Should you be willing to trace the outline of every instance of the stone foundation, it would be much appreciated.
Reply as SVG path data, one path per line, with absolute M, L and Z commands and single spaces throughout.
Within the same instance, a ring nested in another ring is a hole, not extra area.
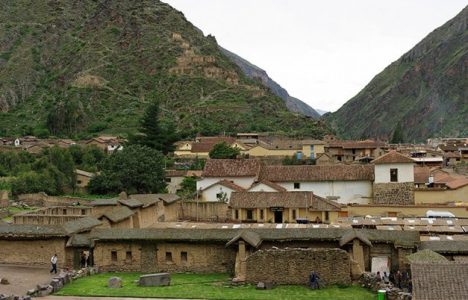
M 414 183 L 410 182 L 406 183 L 374 183 L 373 188 L 374 193 L 373 202 L 375 204 L 384 204 L 407 205 L 415 205 L 414 196 Z
M 246 264 L 246 282 L 254 283 L 261 282 L 271 282 L 277 284 L 294 284 L 307 285 L 310 273 L 315 271 L 320 277 L 322 283 L 327 285 L 340 284 L 350 284 L 351 280 L 350 275 L 350 259 L 349 255 L 346 251 L 339 249 L 304 249 L 297 248 L 293 249 L 278 249 L 260 250 L 247 257 Z

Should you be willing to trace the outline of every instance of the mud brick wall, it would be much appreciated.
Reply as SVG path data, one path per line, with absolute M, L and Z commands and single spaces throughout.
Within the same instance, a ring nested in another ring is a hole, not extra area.
M 410 205 L 414 205 L 414 183 L 410 182 L 405 183 L 374 183 L 373 189 L 374 193 L 373 204 L 387 204 Z
M 272 282 L 276 284 L 294 284 L 307 285 L 309 276 L 312 271 L 316 272 L 320 277 L 322 282 L 327 285 L 338 284 L 348 284 L 351 282 L 350 273 L 350 261 L 349 254 L 345 251 L 341 249 L 307 249 L 296 248 L 292 249 L 280 249 L 260 250 L 255 252 L 247 258 L 246 265 L 246 281 L 251 283 L 264 282 Z

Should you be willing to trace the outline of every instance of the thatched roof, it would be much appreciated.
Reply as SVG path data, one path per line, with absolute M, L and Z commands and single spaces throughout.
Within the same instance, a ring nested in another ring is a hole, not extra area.
M 90 238 L 89 232 L 85 234 L 77 234 L 73 235 L 69 238 L 67 242 L 66 247 L 92 247 L 94 243 Z
M 179 196 L 175 194 L 157 194 L 159 199 L 163 201 L 165 205 L 166 204 L 171 204 L 175 202 L 176 202 L 181 199 L 180 196 Z
M 423 250 L 428 249 L 438 253 L 447 254 L 457 254 L 455 253 L 464 254 L 468 254 L 468 240 L 455 240 L 451 241 L 422 241 L 419 248 Z
M 440 262 L 444 262 L 448 261 L 448 259 L 441 255 L 431 250 L 427 249 L 425 249 L 412 254 L 407 256 L 408 261 L 411 263 L 423 263 Z
M 135 199 L 131 198 L 129 199 L 119 199 L 118 202 L 130 208 L 136 208 L 140 207 L 144 205 L 143 203 Z
M 346 234 L 345 233 L 342 237 L 339 242 L 340 247 L 341 247 L 350 242 L 354 240 L 354 239 L 358 239 L 359 240 L 370 247 L 372 247 L 372 244 L 366 236 L 361 232 L 354 229 L 351 229 L 353 230 L 349 230 Z
M 411 268 L 413 288 L 413 299 L 422 300 L 440 300 L 438 299 L 451 300 L 468 299 L 468 285 L 466 281 L 468 277 L 468 263 L 464 262 L 442 262 L 438 263 L 419 263 L 411 264 Z
M 116 223 L 120 222 L 130 217 L 136 213 L 132 211 L 132 210 L 125 206 L 120 206 L 116 207 L 113 207 L 110 211 L 106 212 L 103 213 L 100 218 L 105 217 L 111 221 L 111 222 Z
M 206 162 L 203 173 L 203 177 L 256 177 L 260 171 L 260 162 L 255 159 L 210 159 Z
M 262 208 L 275 207 L 298 208 L 304 208 L 307 206 L 310 210 L 321 211 L 337 211 L 341 209 L 341 205 L 333 201 L 316 196 L 311 192 L 302 191 L 300 192 L 232 192 L 230 200 L 230 206 L 233 208 Z
M 120 199 L 115 198 L 112 198 L 108 199 L 98 199 L 93 201 L 89 203 L 92 206 L 117 206 L 118 204 L 118 200 Z
M 302 165 L 298 166 L 292 165 L 294 166 L 263 166 L 260 173 L 259 180 L 267 180 L 273 182 L 299 182 L 322 181 L 374 181 L 374 168 L 370 165 Z
M 254 233 L 263 241 L 331 241 L 338 242 L 351 229 L 333 228 L 290 228 L 276 229 L 272 228 L 238 229 L 210 229 L 178 228 L 158 228 L 126 229 L 112 228 L 108 229 L 94 228 L 91 233 L 91 238 L 97 240 L 117 240 L 122 241 L 126 240 L 159 241 L 175 241 L 196 242 L 205 243 L 209 241 L 223 243 L 227 243 L 236 237 L 242 231 L 246 231 Z M 407 232 L 401 231 L 397 232 L 363 229 L 359 230 L 371 243 L 393 243 L 397 246 L 413 248 L 419 241 L 419 234 L 416 232 Z M 249 240 L 254 244 L 256 239 L 252 236 L 248 236 Z
M 63 225 L 63 227 L 68 234 L 77 233 L 78 233 L 91 230 L 93 228 L 102 224 L 98 219 L 91 217 L 84 217 L 73 221 L 67 222 Z
M 67 233 L 62 226 L 44 225 L 17 224 L 16 224 L 9 225 L 0 225 L 0 237 L 8 239 L 18 239 L 25 238 L 38 239 L 54 237 L 63 237 L 67 236 Z
M 379 157 L 372 161 L 373 164 L 389 164 L 408 163 L 414 163 L 415 161 L 407 156 L 401 154 L 396 151 L 393 150 L 388 153 Z
M 258 248 L 262 242 L 262 240 L 259 235 L 258 233 L 251 231 L 246 230 L 242 231 L 227 243 L 226 246 L 227 247 L 235 243 L 240 240 L 244 241 L 250 245 L 255 248 Z
M 137 200 L 144 204 L 143 207 L 147 207 L 155 204 L 160 201 L 162 201 L 166 204 L 170 204 L 179 200 L 181 200 L 179 196 L 175 194 L 164 193 L 160 193 L 158 194 L 136 194 L 130 195 L 130 198 L 133 199 Z

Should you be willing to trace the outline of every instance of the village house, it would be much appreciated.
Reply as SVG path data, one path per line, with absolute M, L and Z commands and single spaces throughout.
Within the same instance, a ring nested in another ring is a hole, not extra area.
M 203 171 L 199 170 L 166 170 L 165 173 L 165 181 L 167 185 L 166 187 L 168 192 L 169 193 L 173 194 L 177 193 L 177 191 L 181 189 L 181 184 L 185 177 L 191 177 L 196 178 L 201 177 Z
M 123 143 L 124 141 L 120 138 L 113 136 L 99 136 L 86 141 L 81 142 L 85 145 L 93 145 L 97 147 L 107 153 L 111 153 L 118 150 L 123 150 Z
M 384 154 L 388 147 L 386 143 L 374 141 L 375 140 L 353 141 L 340 141 L 331 139 L 325 146 L 325 152 L 331 156 L 335 162 L 346 162 L 348 163 L 356 161 L 365 160 L 371 160 Z
M 49 266 L 50 253 L 57 253 L 59 258 L 59 268 L 71 268 L 76 267 L 80 251 L 86 250 L 92 258 L 90 262 L 103 271 L 170 272 L 200 272 L 205 273 L 226 272 L 232 274 L 238 281 L 255 282 L 267 275 L 275 277 L 275 282 L 289 284 L 306 284 L 312 267 L 329 284 L 349 284 L 351 276 L 358 277 L 365 271 L 371 271 L 376 261 L 383 256 L 387 258 L 388 266 L 393 270 L 406 270 L 409 266 L 405 258 L 416 250 L 419 239 L 418 232 L 344 228 L 315 228 L 314 225 L 302 228 L 280 228 L 276 227 L 260 228 L 240 228 L 235 225 L 218 225 L 213 228 L 148 228 L 144 229 L 118 228 L 98 228 L 100 222 L 84 219 L 65 226 L 15 225 L 0 225 L 0 263 Z M 306 258 L 309 267 L 303 267 Z M 23 249 L 20 254 L 13 249 Z
M 339 203 L 367 203 L 371 202 L 372 194 L 372 185 L 374 178 L 373 165 L 311 165 L 289 166 L 276 166 L 262 166 L 258 181 L 266 180 L 282 187 L 288 191 L 310 191 L 318 196 L 330 199 L 335 200 Z
M 187 158 L 208 158 L 210 152 L 216 144 L 224 142 L 231 146 L 235 143 L 235 138 L 224 136 L 220 136 L 218 137 L 198 137 L 193 141 L 180 141 L 175 143 L 176 148 L 174 152 L 174 157 Z
M 414 160 L 393 150 L 388 153 L 376 159 L 372 162 L 375 167 L 375 178 L 373 186 L 373 204 L 414 204 Z
M 338 217 L 338 213 L 342 206 L 334 201 L 317 196 L 312 192 L 289 192 L 285 191 L 279 192 L 236 192 L 232 193 L 229 205 L 232 209 L 232 219 L 236 221 L 246 222 L 271 223 L 295 223 L 299 220 L 309 221 L 321 223 L 322 222 L 329 223 L 334 221 Z
M 85 171 L 83 170 L 77 169 L 75 170 L 76 178 L 76 187 L 84 192 L 90 181 L 95 175 L 95 173 Z

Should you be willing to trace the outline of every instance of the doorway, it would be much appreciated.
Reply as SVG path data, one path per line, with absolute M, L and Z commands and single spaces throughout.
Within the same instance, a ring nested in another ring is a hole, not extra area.
M 277 223 L 283 223 L 283 212 L 281 211 L 275 211 L 274 214 L 274 222 Z

